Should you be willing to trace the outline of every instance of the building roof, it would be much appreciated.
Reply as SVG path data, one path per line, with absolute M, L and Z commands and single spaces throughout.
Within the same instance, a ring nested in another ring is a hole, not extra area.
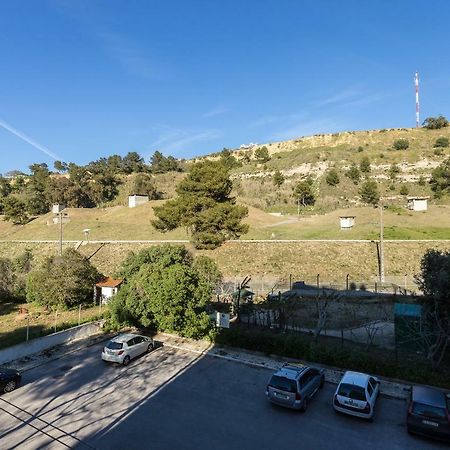
M 96 284 L 95 286 L 100 287 L 109 287 L 113 288 L 119 286 L 124 281 L 121 279 L 113 279 L 113 278 L 108 276 L 102 281 Z
M 431 197 L 427 196 L 408 196 L 407 199 L 408 200 L 412 201 L 413 200 L 427 200 Z

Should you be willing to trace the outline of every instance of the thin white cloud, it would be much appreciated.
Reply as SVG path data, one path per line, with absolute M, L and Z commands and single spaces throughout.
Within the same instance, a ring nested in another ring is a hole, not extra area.
M 360 90 L 352 88 L 349 88 L 336 93 L 328 97 L 319 100 L 315 102 L 315 106 L 326 106 L 332 104 L 340 103 L 348 101 L 349 99 L 353 99 L 361 94 Z
M 181 150 L 186 150 L 186 146 L 198 142 L 207 142 L 222 137 L 222 131 L 215 129 L 210 129 L 197 131 L 181 129 L 164 126 L 165 127 L 160 127 L 159 136 L 151 145 L 152 150 L 159 150 L 165 153 L 170 153 L 177 152 Z
M 4 121 L 0 119 L 0 126 L 22 140 L 26 142 L 35 148 L 39 150 L 48 156 L 55 160 L 62 160 L 59 156 L 46 147 L 40 144 L 20 131 L 10 125 Z
M 299 120 L 305 115 L 301 114 L 295 113 L 297 114 L 276 115 L 264 116 L 259 118 L 255 120 L 248 125 L 251 127 L 262 127 L 279 123 L 284 122 L 291 122 Z
M 217 107 L 213 108 L 202 115 L 203 118 L 209 118 L 224 114 L 230 111 L 230 109 L 224 106 L 215 106 Z
M 306 136 L 321 133 L 331 133 L 341 129 L 340 123 L 333 118 L 323 118 L 317 119 L 307 120 L 299 123 L 291 127 L 280 130 L 272 136 L 271 140 L 287 140 L 297 138 L 302 136 Z
M 136 75 L 147 77 L 158 78 L 161 74 L 161 68 L 144 53 L 140 47 L 129 39 L 116 33 L 108 32 L 97 33 L 104 45 L 106 51 L 128 71 Z

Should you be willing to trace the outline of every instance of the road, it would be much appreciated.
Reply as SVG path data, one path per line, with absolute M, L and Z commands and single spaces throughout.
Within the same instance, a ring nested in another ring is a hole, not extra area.
M 332 410 L 331 401 L 335 386 L 327 384 L 313 399 L 306 413 L 287 410 L 270 404 L 265 399 L 264 391 L 270 372 L 264 369 L 175 349 L 162 347 L 134 361 L 127 367 L 108 365 L 100 360 L 101 345 L 95 345 L 25 373 L 23 387 L 1 398 L 12 404 L 1 400 L 0 449 L 61 449 L 65 448 L 118 450 L 147 449 L 228 449 L 232 448 L 255 449 L 299 448 L 316 450 L 335 449 L 393 450 L 398 449 L 420 450 L 448 448 L 443 444 L 407 435 L 404 425 L 405 401 L 380 398 L 374 423 L 339 415 Z M 61 442 L 53 440 L 32 426 L 44 431 Z M 52 425 L 45 425 L 36 416 Z M 29 421 L 23 424 L 18 418 Z M 33 414 L 33 418 L 23 411 Z

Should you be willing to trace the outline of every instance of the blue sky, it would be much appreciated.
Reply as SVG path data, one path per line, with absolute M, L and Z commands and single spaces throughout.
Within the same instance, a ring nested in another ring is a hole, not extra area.
M 0 157 L 0 172 L 16 169 L 25 170 L 32 162 L 45 162 L 53 167 L 54 158 L 83 164 L 103 156 L 138 151 L 147 161 L 156 149 L 182 159 L 250 142 L 272 142 L 317 133 L 364 129 L 414 126 L 415 116 L 413 76 L 419 70 L 421 82 L 421 117 L 446 113 L 450 98 L 450 62 L 448 58 L 450 1 L 373 1 L 205 0 L 126 0 L 1 0 L 0 5 Z

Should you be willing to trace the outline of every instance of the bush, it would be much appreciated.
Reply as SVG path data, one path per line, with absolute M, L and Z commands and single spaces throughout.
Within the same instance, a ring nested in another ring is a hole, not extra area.
M 434 147 L 438 147 L 445 148 L 449 147 L 449 139 L 446 137 L 438 137 L 435 142 Z
M 363 173 L 370 173 L 371 169 L 370 159 L 367 156 L 363 158 L 362 159 L 360 163 L 360 171 Z
M 427 185 L 426 184 L 426 180 L 424 176 L 422 175 L 420 175 L 418 181 L 418 185 L 423 186 Z
M 359 192 L 360 195 L 362 200 L 366 203 L 375 205 L 378 203 L 380 196 L 378 190 L 378 186 L 375 180 L 367 180 L 361 187 L 360 191 Z
M 404 184 L 402 184 L 402 185 L 399 192 L 401 193 L 399 194 L 405 196 L 409 194 L 409 190 L 407 186 Z
M 333 168 L 329 170 L 326 176 L 326 183 L 331 186 L 335 186 L 339 184 L 340 181 L 338 173 L 336 169 Z
M 448 120 L 442 115 L 437 116 L 439 117 L 427 117 L 423 123 L 423 126 L 428 129 L 440 129 L 448 126 L 449 124 Z
M 406 139 L 399 139 L 395 141 L 394 140 L 393 147 L 396 150 L 405 150 L 409 148 L 409 141 Z
M 443 148 L 439 147 L 436 147 L 435 149 L 434 147 L 433 154 L 437 156 L 441 156 L 444 152 Z

